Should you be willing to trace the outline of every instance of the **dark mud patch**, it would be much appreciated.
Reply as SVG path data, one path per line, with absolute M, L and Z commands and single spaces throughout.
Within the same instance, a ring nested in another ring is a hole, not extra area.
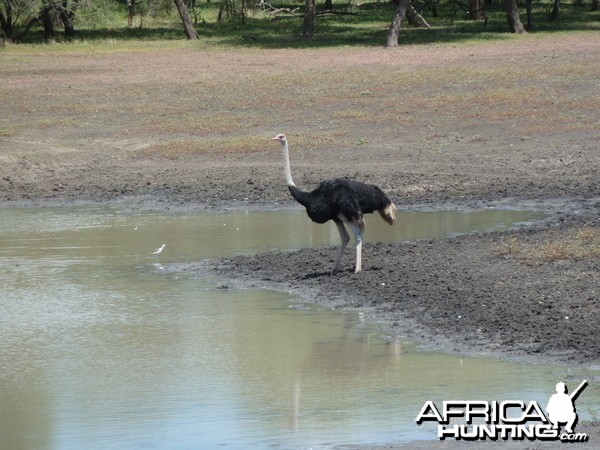
M 337 252 L 336 248 L 305 249 L 289 252 L 277 252 L 207 261 L 177 268 L 218 276 L 234 286 L 247 286 L 289 291 L 305 300 L 336 309 L 357 309 L 365 312 L 387 332 L 417 341 L 428 347 L 461 354 L 482 354 L 528 361 L 548 361 L 597 367 L 600 362 L 600 261 L 596 259 L 537 261 L 523 261 L 498 250 L 510 239 L 518 238 L 520 242 L 533 244 L 562 238 L 569 228 L 579 226 L 584 219 L 578 216 L 554 217 L 544 223 L 507 232 L 460 236 L 456 238 L 405 243 L 389 243 L 366 244 L 363 249 L 363 273 L 353 274 L 353 250 L 348 248 L 340 274 L 329 276 Z M 600 224 L 592 215 L 585 219 L 590 224 Z

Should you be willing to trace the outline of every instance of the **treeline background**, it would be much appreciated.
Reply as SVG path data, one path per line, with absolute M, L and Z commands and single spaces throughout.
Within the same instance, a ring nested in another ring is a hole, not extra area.
M 272 1 L 264 0 L 0 0 L 0 43 L 38 43 L 77 40 L 116 39 L 154 40 L 159 39 L 196 39 L 221 43 L 258 46 L 381 45 L 394 46 L 400 44 L 470 39 L 487 39 L 510 33 L 555 32 L 574 30 L 600 30 L 600 17 L 597 0 L 541 0 L 412 0 L 335 2 L 331 0 Z

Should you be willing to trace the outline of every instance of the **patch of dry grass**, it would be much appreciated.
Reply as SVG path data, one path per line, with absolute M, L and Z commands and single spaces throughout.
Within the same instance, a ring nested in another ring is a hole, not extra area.
M 132 153 L 138 156 L 156 156 L 172 160 L 195 155 L 204 154 L 241 154 L 265 151 L 269 146 L 269 140 L 264 136 L 245 136 L 241 137 L 231 137 L 207 138 L 192 140 L 180 140 L 156 143 L 134 151 Z
M 572 54 L 573 42 L 561 43 L 551 42 L 553 53 L 558 51 L 564 60 L 514 58 L 514 45 L 528 49 L 531 42 L 485 44 L 450 49 L 447 45 L 406 47 L 395 53 L 376 49 L 267 50 L 227 48 L 207 49 L 181 44 L 154 44 L 147 47 L 107 45 L 90 48 L 79 44 L 59 51 L 10 49 L 10 65 L 0 66 L 0 75 L 11 82 L 0 85 L 0 97 L 6 100 L 3 110 L 11 112 L 10 119 L 0 127 L 0 135 L 31 140 L 45 140 L 52 135 L 62 146 L 97 151 L 96 136 L 110 136 L 128 147 L 131 140 L 147 145 L 140 152 L 175 159 L 185 154 L 270 151 L 269 142 L 255 143 L 282 131 L 291 136 L 292 150 L 353 147 L 358 141 L 391 148 L 423 141 L 432 133 L 445 136 L 452 132 L 481 136 L 479 142 L 493 141 L 496 124 L 511 123 L 511 134 L 545 138 L 550 132 L 588 132 L 596 126 L 598 96 L 594 95 L 599 63 Z M 185 75 L 174 77 L 173 67 L 186 67 Z M 462 151 L 464 146 L 445 146 L 445 152 Z
M 529 264 L 538 264 L 549 261 L 570 260 L 582 260 L 600 258 L 600 228 L 592 225 L 587 225 L 568 231 L 561 238 L 540 243 L 528 243 L 516 237 L 511 237 L 495 247 L 495 252 L 501 256 L 514 258 L 522 262 Z
M 245 126 L 249 119 L 240 114 L 230 113 L 215 113 L 211 115 L 190 114 L 185 112 L 180 114 L 174 114 L 161 117 L 152 116 L 147 114 L 138 130 L 145 133 L 171 134 L 216 135 L 225 134 L 237 128 L 247 129 L 251 126 Z
M 19 129 L 17 126 L 13 125 L 8 125 L 4 126 L 0 125 L 0 137 L 11 137 L 15 136 L 19 133 Z

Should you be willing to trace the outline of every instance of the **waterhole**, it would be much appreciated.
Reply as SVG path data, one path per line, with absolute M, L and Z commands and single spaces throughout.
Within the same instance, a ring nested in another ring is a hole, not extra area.
M 240 211 L 192 214 L 128 213 L 115 209 L 93 208 L 0 209 L 0 448 L 20 449 L 207 448 L 226 445 L 232 448 L 324 448 L 343 443 L 382 443 L 436 438 L 432 426 L 416 426 L 415 417 L 426 400 L 463 399 L 509 399 L 536 400 L 545 404 L 559 379 L 575 384 L 590 373 L 560 366 L 526 365 L 486 358 L 464 358 L 421 350 L 413 343 L 383 337 L 357 313 L 334 311 L 302 303 L 285 294 L 254 290 L 219 289 L 219 280 L 202 280 L 163 270 L 168 263 L 304 247 L 338 245 L 339 236 L 334 225 L 314 226 L 301 211 Z M 391 241 L 435 238 L 461 233 L 499 229 L 540 217 L 538 212 L 489 210 L 473 212 L 403 212 L 392 229 L 377 219 L 367 221 L 366 241 Z M 580 420 L 594 414 L 599 395 L 590 390 L 577 403 Z M 163 243 L 167 246 L 159 256 L 150 253 Z

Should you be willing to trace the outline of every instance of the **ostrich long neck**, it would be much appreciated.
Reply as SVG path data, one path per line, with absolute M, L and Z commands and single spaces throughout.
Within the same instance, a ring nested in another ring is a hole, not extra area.
M 295 186 L 295 184 L 292 179 L 290 166 L 289 153 L 288 145 L 287 141 L 284 141 L 283 146 L 283 151 L 282 149 L 284 161 L 284 171 L 286 182 L 288 186 Z
M 284 171 L 285 177 L 288 188 L 293 198 L 301 204 L 306 207 L 308 207 L 310 203 L 310 194 L 301 190 L 297 188 L 291 176 L 288 144 L 286 140 L 283 143 Z

